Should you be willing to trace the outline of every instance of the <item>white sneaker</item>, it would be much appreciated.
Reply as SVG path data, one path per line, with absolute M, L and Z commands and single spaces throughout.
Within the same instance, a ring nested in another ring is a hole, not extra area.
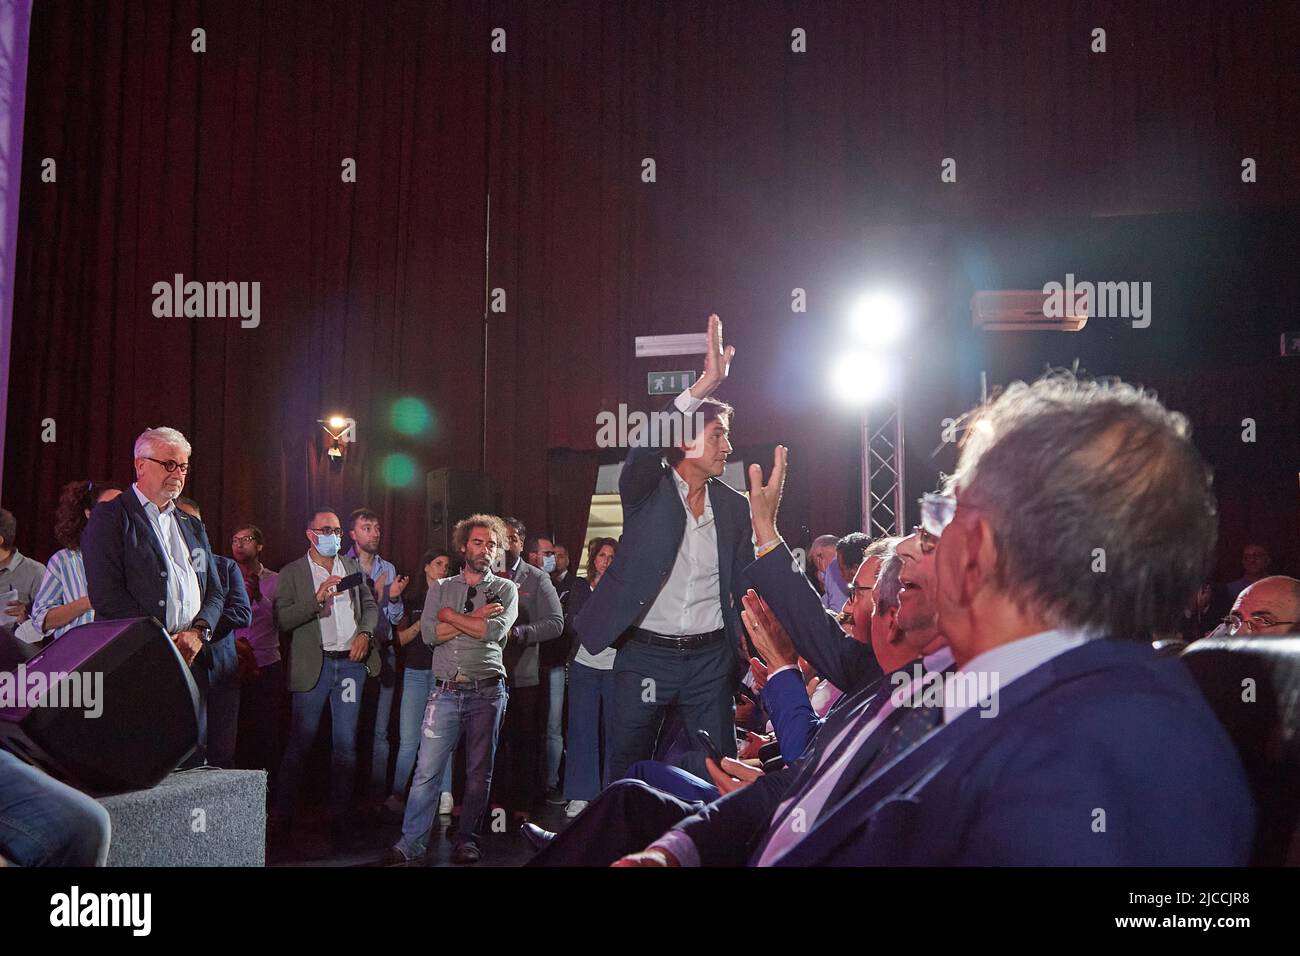
M 588 805 L 588 801 L 582 800 L 570 800 L 565 806 L 565 815 L 569 818 L 573 818 L 579 815 Z
M 450 815 L 454 807 L 453 795 L 449 792 L 443 792 L 440 797 L 438 811 L 440 815 Z

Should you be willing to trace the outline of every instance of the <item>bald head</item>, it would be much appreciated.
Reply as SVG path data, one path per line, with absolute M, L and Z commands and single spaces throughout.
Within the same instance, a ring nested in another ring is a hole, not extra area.
M 1256 635 L 1277 635 L 1300 632 L 1300 580 L 1280 575 L 1263 578 L 1245 588 L 1238 597 L 1234 605 L 1232 614 L 1243 622 L 1236 633 L 1245 635 L 1249 626 L 1249 633 Z

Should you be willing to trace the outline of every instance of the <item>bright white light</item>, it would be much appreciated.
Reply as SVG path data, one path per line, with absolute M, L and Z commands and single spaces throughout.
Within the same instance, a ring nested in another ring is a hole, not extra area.
M 896 297 L 886 292 L 874 292 L 863 296 L 854 302 L 849 312 L 849 326 L 857 341 L 864 346 L 875 349 L 889 349 L 901 341 L 906 325 L 906 317 L 902 302 Z
M 344 427 L 348 424 L 347 420 L 343 417 L 335 415 L 329 419 L 329 424 L 331 428 L 339 429 Z
M 854 351 L 842 355 L 833 362 L 830 373 L 830 385 L 835 396 L 844 404 L 856 407 L 865 406 L 886 393 L 891 381 L 892 371 L 891 363 L 878 353 L 866 351 Z

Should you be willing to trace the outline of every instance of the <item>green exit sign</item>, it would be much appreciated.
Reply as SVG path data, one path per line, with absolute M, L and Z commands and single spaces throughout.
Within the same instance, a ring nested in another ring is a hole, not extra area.
M 696 377 L 694 371 L 647 372 L 647 391 L 649 395 L 675 395 L 689 387 L 694 383 Z

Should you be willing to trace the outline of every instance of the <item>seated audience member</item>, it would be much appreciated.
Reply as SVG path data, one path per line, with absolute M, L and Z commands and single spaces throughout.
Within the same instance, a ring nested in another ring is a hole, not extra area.
M 45 574 L 33 604 L 31 617 L 35 630 L 43 637 L 57 638 L 70 629 L 94 621 L 94 613 L 87 593 L 85 567 L 80 549 L 82 532 L 95 505 L 102 501 L 109 501 L 121 494 L 121 490 L 111 484 L 77 480 L 66 484 L 62 490 L 55 520 L 55 537 L 62 546 L 47 562 Z
M 817 587 L 822 596 L 822 603 L 827 609 L 838 611 L 845 598 L 845 583 L 842 577 L 838 578 L 835 592 L 831 593 L 829 583 L 826 576 L 829 567 L 835 563 L 835 548 L 839 539 L 834 534 L 823 534 L 814 539 L 808 550 L 808 562 L 811 567 Z
M 392 791 L 384 805 L 385 811 L 400 820 L 405 811 L 406 795 L 410 785 L 420 742 L 421 723 L 432 688 L 432 649 L 420 637 L 420 625 L 424 605 L 429 589 L 452 574 L 454 557 L 448 549 L 426 551 L 421 563 L 422 573 L 419 583 L 408 603 L 407 625 L 397 631 L 398 644 L 404 649 L 403 679 L 399 715 L 399 745 Z M 447 815 L 453 811 L 452 778 L 453 761 L 448 759 L 440 782 L 439 815 Z
M 608 766 L 607 753 L 600 745 L 603 738 L 606 748 L 611 738 L 612 678 L 616 647 L 610 646 L 595 654 L 588 652 L 574 637 L 573 645 L 576 649 L 568 671 L 568 726 L 567 759 L 564 777 L 565 814 L 569 817 L 577 816 L 608 782 L 604 775 Z M 595 537 L 588 544 L 587 578 L 576 578 L 570 591 L 566 613 L 566 630 L 572 635 L 572 620 L 579 614 L 611 563 L 618 549 L 617 541 L 607 537 Z
M 280 644 L 280 635 L 274 619 L 273 607 L 278 584 L 278 574 L 261 564 L 261 556 L 265 543 L 263 532 L 256 525 L 246 524 L 237 528 L 231 539 L 231 555 L 238 566 L 251 607 L 252 619 L 250 626 L 234 630 L 235 645 L 240 660 L 241 684 L 237 745 L 237 764 L 241 767 L 276 772 L 281 754 L 281 718 L 285 692 L 285 675 Z
M 17 524 L 13 514 L 0 507 L 0 642 L 12 641 L 18 628 L 27 622 L 37 593 L 47 570 L 43 564 L 21 554 L 15 547 Z
M 4 750 L 0 750 L 0 867 L 10 864 L 26 867 L 45 866 L 71 867 L 104 866 L 108 856 L 111 827 L 109 814 L 96 800 L 55 779 Z
M 1271 566 L 1271 555 L 1267 547 L 1258 543 L 1249 543 L 1244 546 L 1241 557 L 1242 576 L 1232 581 L 1224 583 L 1214 590 L 1210 610 L 1211 620 L 1220 620 L 1229 612 L 1241 592 L 1248 586 L 1267 576 Z
M 97 620 L 155 617 L 164 625 L 186 664 L 192 665 L 219 625 L 227 597 L 203 524 L 176 506 L 189 472 L 191 448 L 183 433 L 169 427 L 146 429 L 136 440 L 133 451 L 136 479 L 129 491 L 95 506 L 82 533 L 81 548 L 86 573 L 87 591 Z
M 1272 576 L 1259 579 L 1242 590 L 1225 622 L 1229 634 L 1237 636 L 1272 636 L 1300 632 L 1300 580 L 1286 576 Z
M 212 560 L 225 592 L 225 601 L 219 622 L 210 640 L 195 660 L 192 669 L 199 687 L 203 706 L 200 723 L 200 759 L 212 766 L 228 768 L 234 766 L 240 697 L 240 673 L 234 631 L 249 626 L 252 619 L 251 606 L 238 565 L 230 558 L 214 553 Z M 182 496 L 176 499 L 176 507 L 201 522 L 200 508 L 192 499 Z
M 826 574 L 827 584 L 827 597 L 834 590 L 837 598 L 844 596 L 840 603 L 822 601 L 828 610 L 839 611 L 844 605 L 844 600 L 848 600 L 848 589 L 844 581 L 851 581 L 858 572 L 858 567 L 866 556 L 867 550 L 872 544 L 870 535 L 865 535 L 860 531 L 855 531 L 835 542 L 835 559 L 827 569 Z
M 797 766 L 755 780 L 681 820 L 683 806 L 644 792 L 622 808 L 631 819 L 674 827 L 644 851 L 621 860 L 624 865 L 732 864 L 797 865 L 1243 865 L 1249 860 L 1256 812 L 1238 755 L 1183 664 L 1128 636 L 1169 627 L 1209 569 L 1217 522 L 1209 472 L 1188 438 L 1186 420 L 1133 387 L 1051 377 L 1030 385 L 1014 383 L 986 406 L 964 443 L 949 495 L 926 496 L 922 527 L 898 548 L 932 556 L 936 574 L 928 584 L 957 672 L 930 706 L 912 685 L 900 683 L 870 718 L 838 707 Z M 784 463 L 780 450 L 772 482 L 750 490 L 755 523 L 775 518 Z M 928 585 L 904 567 L 899 623 Z M 1096 547 L 1106 548 L 1109 574 L 1089 572 Z M 832 725 L 842 730 L 842 742 L 830 747 Z
M 364 580 L 340 591 L 338 585 L 347 577 L 363 573 L 358 562 L 340 554 L 342 530 L 338 513 L 324 506 L 309 513 L 304 532 L 309 545 L 308 552 L 280 570 L 272 611 L 278 630 L 291 632 L 287 670 L 292 703 L 289 736 L 280 767 L 277 785 L 271 796 L 269 839 L 276 849 L 282 849 L 297 798 L 304 764 L 328 704 L 332 736 L 329 803 L 330 822 L 336 844 L 347 838 L 346 820 L 352 796 L 357 758 L 356 736 L 361 704 L 361 691 L 367 677 L 379 675 L 379 649 L 372 636 L 380 615 L 369 582 Z
M 745 571 L 756 582 L 767 582 L 768 593 L 784 620 L 752 591 L 744 596 L 745 616 L 759 625 L 762 642 L 778 628 L 803 635 L 804 645 L 826 650 L 825 659 L 853 674 L 865 655 L 878 667 L 893 670 L 921 657 L 921 668 L 928 673 L 950 667 L 952 660 L 938 631 L 932 603 L 934 548 L 900 547 L 881 560 L 879 550 L 892 544 L 911 545 L 916 534 L 904 540 L 887 539 L 870 547 L 871 557 L 860 564 L 850 599 L 853 635 L 843 636 L 802 574 L 791 573 L 792 559 L 784 545 L 768 551 Z M 547 849 L 533 862 L 537 865 L 604 865 L 645 844 L 655 833 L 702 809 L 715 792 L 725 795 L 764 776 L 752 768 L 724 758 L 725 768 L 706 762 L 710 781 L 643 763 L 638 769 L 639 778 L 616 781 L 559 837 L 536 828 L 524 827 L 524 836 L 535 846 Z M 806 715 L 784 718 L 787 739 L 796 741 L 801 732 L 806 742 L 800 752 L 781 750 L 793 767 L 821 739 L 824 746 L 844 730 L 845 713 L 870 722 L 887 706 L 894 684 L 884 675 L 841 698 L 823 721 L 812 723 Z M 899 631 L 897 603 L 904 566 L 915 591 L 904 617 L 914 628 L 907 635 Z M 776 783 L 765 784 L 773 812 L 790 777 L 789 766 L 775 775 Z M 879 566 L 885 581 L 870 587 L 871 572 Z M 774 513 L 763 524 L 776 541 Z M 751 502 L 760 486 L 756 475 L 751 475 Z M 779 469 L 784 470 L 784 449 L 777 449 Z M 842 649 L 850 652 L 841 659 L 835 654 Z M 766 561 L 768 573 L 756 569 Z

